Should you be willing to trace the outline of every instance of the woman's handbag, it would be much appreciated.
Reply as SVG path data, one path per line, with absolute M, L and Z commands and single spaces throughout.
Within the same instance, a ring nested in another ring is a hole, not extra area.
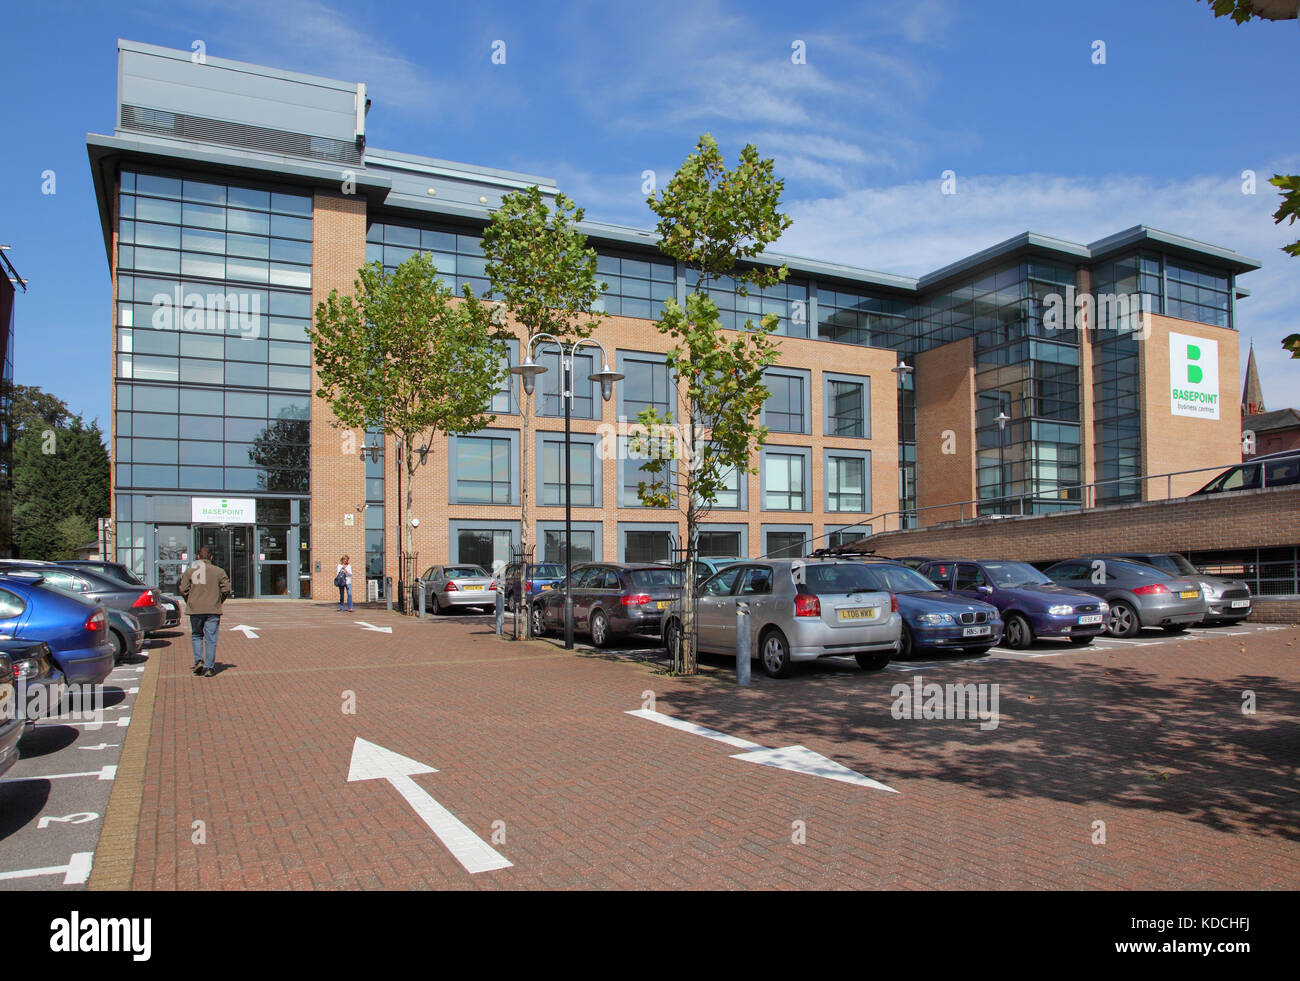
M 334 579 L 334 585 L 341 588 L 347 585 L 346 574 L 344 571 L 340 570 L 336 575 Z

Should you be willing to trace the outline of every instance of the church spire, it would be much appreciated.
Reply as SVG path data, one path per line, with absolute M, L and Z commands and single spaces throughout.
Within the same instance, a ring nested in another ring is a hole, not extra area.
M 1241 411 L 1243 416 L 1265 412 L 1264 398 L 1254 353 L 1252 340 L 1249 351 L 1247 368 L 1243 390 Z

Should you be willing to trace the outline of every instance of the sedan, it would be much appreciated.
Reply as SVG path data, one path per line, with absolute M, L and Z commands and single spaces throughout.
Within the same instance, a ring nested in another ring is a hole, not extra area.
M 881 671 L 900 649 L 902 624 L 895 595 L 880 588 L 863 564 L 850 561 L 824 560 L 747 560 L 731 565 L 705 582 L 697 591 L 696 620 L 697 647 L 702 651 L 726 654 L 737 653 L 736 620 L 738 609 L 749 609 L 751 636 L 750 657 L 758 656 L 764 672 L 777 679 L 791 676 L 796 662 L 852 655 L 863 670 Z M 673 656 L 681 642 L 683 626 L 681 601 L 672 606 L 663 621 L 664 648 Z
M 998 608 L 992 604 L 959 596 L 942 589 L 924 576 L 903 564 L 892 562 L 872 562 L 865 566 L 878 589 L 896 594 L 903 622 L 899 660 L 907 660 L 917 650 L 959 649 L 974 655 L 983 655 L 1002 638 L 1003 623 Z
M 40 577 L 45 586 L 57 588 L 110 608 L 129 613 L 138 620 L 147 634 L 162 629 L 165 622 L 165 614 L 159 603 L 161 594 L 158 590 L 132 583 L 127 583 L 90 570 L 66 568 L 47 563 L 32 565 L 6 565 L 3 570 L 4 574 L 11 577 L 27 576 Z
M 1088 555 L 1058 563 L 1044 571 L 1052 580 L 1071 589 L 1085 592 L 1108 601 L 1112 607 L 1111 635 L 1123 638 L 1134 637 L 1144 627 L 1159 627 L 1170 633 L 1178 633 L 1203 620 L 1207 611 L 1207 605 L 1198 583 L 1186 577 L 1173 575 L 1145 563 Z
M 1182 554 L 1161 552 L 1136 552 L 1132 553 L 1111 553 L 1103 557 L 1136 561 L 1151 565 L 1173 575 L 1186 578 L 1199 584 L 1207 604 L 1206 622 L 1232 623 L 1243 620 L 1250 615 L 1252 607 L 1251 593 L 1248 585 L 1239 579 L 1226 579 L 1200 572 Z
M 589 634 L 595 647 L 604 647 L 628 634 L 660 634 L 663 614 L 681 594 L 683 573 L 666 565 L 602 562 L 576 566 L 572 575 L 573 621 L 575 631 Z M 539 596 L 532 608 L 532 634 L 541 637 L 551 630 L 564 631 L 565 584 L 561 583 Z
M 87 570 L 132 586 L 148 587 L 146 583 L 127 566 L 121 563 L 98 560 L 58 560 L 52 564 L 71 568 Z M 180 624 L 182 601 L 178 596 L 160 592 L 158 601 L 163 610 L 164 616 L 163 629 L 170 628 Z
M 1110 610 L 1109 604 L 1085 592 L 1055 584 L 1051 578 L 1026 563 L 1000 560 L 942 560 L 926 562 L 918 571 L 937 585 L 958 595 L 990 603 L 1001 611 L 1006 646 L 1015 649 L 1026 648 L 1038 638 L 1065 638 L 1077 646 L 1085 646 L 1105 631 Z
M 55 663 L 67 684 L 99 684 L 113 669 L 113 647 L 109 635 L 107 612 L 103 605 L 59 589 L 44 586 L 40 578 L 27 576 L 20 578 L 0 574 L 0 633 L 14 639 L 45 642 L 51 650 Z
M 131 614 L 120 610 L 109 608 L 107 612 L 109 621 L 109 637 L 114 649 L 114 663 L 120 663 L 125 657 L 134 655 L 143 651 L 145 644 L 145 632 L 138 619 Z
M 426 592 L 426 605 L 432 599 L 434 613 L 445 614 L 455 607 L 476 607 L 486 611 L 495 610 L 497 581 L 480 566 L 470 564 L 431 566 L 418 581 L 424 584 Z

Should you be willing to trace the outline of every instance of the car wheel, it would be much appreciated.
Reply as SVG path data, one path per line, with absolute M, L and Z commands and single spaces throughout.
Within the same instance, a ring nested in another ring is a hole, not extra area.
M 881 671 L 890 663 L 892 651 L 883 652 L 856 652 L 855 658 L 860 668 L 865 671 Z
M 436 594 L 435 594 L 433 602 L 433 609 L 432 611 L 434 615 L 444 615 L 447 611 L 438 598 Z
M 603 611 L 597 610 L 590 615 L 590 634 L 594 646 L 598 648 L 604 648 L 610 641 L 610 633 L 608 620 Z
M 1022 615 L 1013 614 L 1005 620 L 1005 640 L 1008 647 L 1012 649 L 1022 649 L 1028 647 L 1033 641 L 1033 633 L 1030 624 Z
M 1188 629 L 1188 625 L 1168 625 L 1161 628 L 1164 632 L 1171 635 L 1185 633 Z
M 545 611 L 543 606 L 539 604 L 532 607 L 531 619 L 532 635 L 538 638 L 546 636 L 548 630 L 544 615 Z
M 682 630 L 680 622 L 675 619 L 670 619 L 665 626 L 664 635 L 664 647 L 670 661 L 676 663 L 678 658 L 682 640 Z
M 1095 637 L 1091 635 L 1089 636 L 1075 637 L 1073 636 L 1069 638 L 1072 645 L 1081 647 L 1090 645 Z
M 771 629 L 764 634 L 760 642 L 761 662 L 765 673 L 774 678 L 788 678 L 792 672 L 793 666 L 787 639 L 778 629 Z
M 914 638 L 908 626 L 904 623 L 901 628 L 900 641 L 900 647 L 897 657 L 900 660 L 907 660 L 911 659 L 915 651 Z
M 109 635 L 113 651 L 113 660 L 115 665 L 120 664 L 125 653 L 126 649 L 125 639 L 115 630 L 110 630 Z
M 1140 632 L 1141 624 L 1137 612 L 1132 605 L 1123 601 L 1117 601 L 1112 604 L 1112 619 L 1108 629 L 1112 636 L 1126 638 L 1134 636 Z

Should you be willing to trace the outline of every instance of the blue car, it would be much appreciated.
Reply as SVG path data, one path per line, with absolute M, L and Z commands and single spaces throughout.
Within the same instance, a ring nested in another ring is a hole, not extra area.
M 989 603 L 952 595 L 906 565 L 895 562 L 873 562 L 866 565 L 870 577 L 879 590 L 895 593 L 903 623 L 899 659 L 907 659 L 917 650 L 941 650 L 958 649 L 981 656 L 1001 639 L 1003 624 L 998 609 Z
M 560 563 L 544 562 L 529 564 L 525 584 L 529 602 L 535 600 L 542 592 L 555 588 L 564 579 L 564 566 Z M 498 582 L 503 590 L 506 609 L 517 613 L 519 606 L 518 598 L 521 563 L 512 563 L 507 566 Z
M 61 590 L 41 585 L 40 576 L 17 577 L 0 575 L 0 634 L 19 640 L 41 641 L 48 645 L 55 663 L 67 684 L 98 684 L 106 678 L 114 667 L 114 648 L 109 636 L 109 623 L 105 608 L 100 604 L 83 600 Z
M 983 600 L 996 606 L 1002 613 L 1006 646 L 1015 649 L 1027 648 L 1038 638 L 1063 638 L 1078 646 L 1087 645 L 1107 628 L 1111 608 L 1104 599 L 1060 586 L 1029 564 L 1017 561 L 936 559 L 922 565 L 918 571 L 942 589 L 947 589 L 958 595 Z

